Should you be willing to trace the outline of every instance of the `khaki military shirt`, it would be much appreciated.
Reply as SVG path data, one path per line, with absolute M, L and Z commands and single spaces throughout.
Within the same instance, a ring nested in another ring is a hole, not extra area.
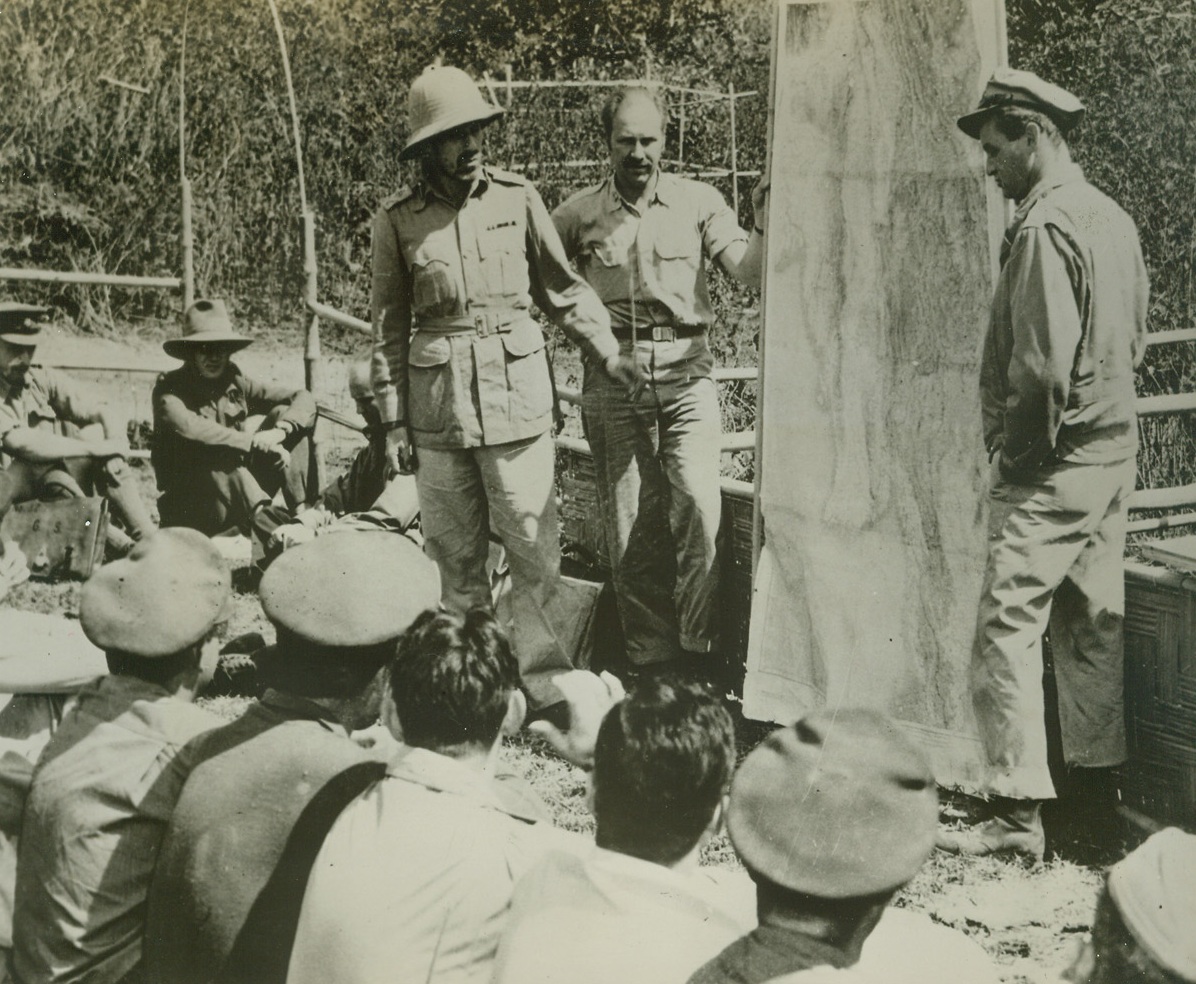
M 508 443 L 542 434 L 552 423 L 553 397 L 543 333 L 530 314 L 533 302 L 593 359 L 603 360 L 619 352 L 603 304 L 570 267 L 548 213 L 535 188 L 520 176 L 486 168 L 459 210 L 425 183 L 385 200 L 373 223 L 374 392 L 384 423 L 406 421 L 416 446 L 445 449 Z
M 629 332 L 635 323 L 639 361 L 656 381 L 708 375 L 714 364 L 704 334 L 653 343 L 651 326 L 709 328 L 714 320 L 704 257 L 713 260 L 732 243 L 748 241 L 735 215 L 718 191 L 708 184 L 661 172 L 643 215 L 621 197 L 611 177 L 572 196 L 555 210 L 552 216 L 568 256 L 607 306 L 614 329 Z
M 100 420 L 100 409 L 98 404 L 85 389 L 69 377 L 52 369 L 32 366 L 27 373 L 24 384 L 18 389 L 0 378 L 0 467 L 6 467 L 12 462 L 12 456 L 3 452 L 3 439 L 13 430 L 27 428 L 63 433 L 62 424 L 67 423 L 83 426 Z
M 981 365 L 981 395 L 986 446 L 990 452 L 1001 447 L 1001 467 L 1007 477 L 1058 461 L 1109 463 L 1133 457 L 1137 447 L 1134 370 L 1144 356 L 1149 285 L 1136 228 L 1131 218 L 1110 198 L 1086 182 L 1079 167 L 1072 165 L 1054 183 L 1037 185 L 1020 204 L 1006 238 Z

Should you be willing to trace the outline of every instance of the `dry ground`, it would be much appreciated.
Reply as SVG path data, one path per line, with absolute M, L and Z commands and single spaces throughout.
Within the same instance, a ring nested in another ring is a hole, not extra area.
M 1100 848 L 1085 847 L 1081 840 L 1055 839 L 1056 856 L 1031 871 L 1019 864 L 989 859 L 962 859 L 936 853 L 899 897 L 898 904 L 928 913 L 935 920 L 956 927 L 974 937 L 1000 964 L 1006 981 L 1054 981 L 1078 938 L 1088 928 L 1100 880 L 1100 868 L 1123 854 L 1127 844 L 1104 842 Z M 524 774 L 550 805 L 559 824 L 585 833 L 594 827 L 585 805 L 585 774 L 548 755 L 536 740 L 525 736 L 509 743 L 504 754 L 510 766 Z M 4 603 L 19 608 L 76 616 L 79 585 L 28 583 L 15 589 Z M 260 631 L 270 640 L 271 632 L 257 605 L 252 578 L 244 571 L 237 579 L 236 604 L 225 634 L 229 638 L 250 631 Z M 739 865 L 724 834 L 719 836 L 704 852 L 703 863 L 724 866 Z M 737 723 L 740 756 L 746 754 L 770 728 L 740 719 Z M 281 375 L 293 376 L 298 355 L 267 351 L 254 353 L 257 365 L 269 366 L 272 359 L 290 362 Z M 217 712 L 233 717 L 245 706 L 246 697 L 206 698 Z M 945 797 L 944 818 L 949 821 L 967 815 L 969 801 Z M 149 463 L 137 463 L 136 467 L 147 499 L 152 502 L 154 490 Z M 345 462 L 352 446 L 336 445 L 329 452 L 330 465 Z M 343 380 L 343 358 L 334 376 Z M 156 349 L 153 339 L 142 344 Z

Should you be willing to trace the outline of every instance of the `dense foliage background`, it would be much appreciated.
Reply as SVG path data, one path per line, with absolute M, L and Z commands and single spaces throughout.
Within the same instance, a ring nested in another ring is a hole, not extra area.
M 296 173 L 280 59 L 266 0 L 8 0 L 0 15 L 0 264 L 148 274 L 178 272 L 178 81 L 184 17 L 187 25 L 186 97 L 188 167 L 196 202 L 197 275 L 199 291 L 226 296 L 244 323 L 299 334 L 301 263 Z M 300 110 L 309 197 L 317 216 L 322 299 L 361 316 L 368 306 L 368 221 L 379 199 L 406 180 L 395 161 L 405 130 L 405 99 L 410 81 L 435 57 L 495 79 L 499 99 L 506 65 L 516 79 L 592 79 L 652 76 L 694 88 L 767 91 L 769 0 L 281 0 Z M 1196 300 L 1193 215 L 1196 210 L 1196 147 L 1187 139 L 1196 117 L 1195 0 L 1007 0 L 1011 64 L 1035 70 L 1079 93 L 1091 110 L 1072 147 L 1092 180 L 1118 198 L 1139 223 L 1153 283 L 1152 330 L 1191 327 Z M 600 90 L 513 90 L 510 114 L 490 131 L 489 157 L 534 177 L 550 206 L 598 172 L 562 163 L 603 158 L 594 118 Z M 48 286 L 22 289 L 23 296 L 41 294 L 90 331 L 174 317 L 177 299 L 161 293 Z M 1193 480 L 1194 440 L 1186 417 L 1145 423 L 1144 481 L 1156 485 Z M 715 169 L 729 166 L 727 102 L 686 106 L 685 164 Z M 719 280 L 716 297 L 730 330 L 719 335 L 720 355 L 727 364 L 754 362 L 755 297 Z M 1195 388 L 1191 345 L 1152 348 L 1139 385 L 1144 394 Z M 764 154 L 765 100 L 760 96 L 738 101 L 739 167 L 758 168 Z M 679 120 L 674 113 L 669 157 L 677 157 Z M 745 224 L 751 181 L 740 186 Z M 143 94 L 113 84 L 110 78 L 141 86 Z M 729 182 L 713 179 L 730 198 Z

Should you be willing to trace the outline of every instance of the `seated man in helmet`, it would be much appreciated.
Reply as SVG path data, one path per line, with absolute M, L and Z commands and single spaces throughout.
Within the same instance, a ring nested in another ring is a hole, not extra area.
M 297 521 L 278 528 L 272 535 L 270 548 L 281 550 L 310 540 L 321 533 L 349 529 L 381 529 L 402 533 L 413 523 L 419 511 L 414 477 L 409 475 L 390 475 L 387 462 L 385 434 L 371 387 L 369 360 L 361 360 L 350 366 L 349 391 L 365 424 L 362 430 L 369 443 L 357 453 L 348 470 L 328 483 L 311 508 L 300 514 Z
M 105 495 L 125 530 L 109 526 L 109 545 L 122 553 L 155 527 L 124 460 L 128 450 L 127 421 L 95 400 L 68 376 L 49 368 L 31 366 L 42 333 L 38 320 L 49 312 L 44 308 L 12 302 L 0 302 L 0 470 L 8 475 L 6 498 L 10 503 L 78 497 L 94 494 Z M 97 423 L 104 433 L 101 440 L 81 433 L 81 428 Z
M 316 404 L 310 392 L 263 382 L 247 376 L 231 359 L 231 355 L 252 342 L 234 331 L 222 300 L 197 300 L 186 313 L 183 337 L 164 342 L 165 353 L 184 362 L 184 366 L 160 376 L 153 393 L 154 417 L 153 462 L 160 491 L 159 510 L 163 526 L 188 526 L 211 536 L 233 530 L 246 535 L 254 532 L 264 543 L 275 528 L 290 521 L 296 508 L 309 502 L 310 439 L 316 422 Z M 281 489 L 286 507 L 273 505 L 273 499 Z M 259 427 L 250 415 L 265 415 Z

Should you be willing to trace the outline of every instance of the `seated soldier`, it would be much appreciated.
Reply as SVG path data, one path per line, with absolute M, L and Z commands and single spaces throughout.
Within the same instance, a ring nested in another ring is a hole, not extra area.
M 105 984 L 126 980 L 140 965 L 147 893 L 154 859 L 182 782 L 173 760 L 189 740 L 220 723 L 219 717 L 192 704 L 195 694 L 216 663 L 216 628 L 226 617 L 231 599 L 230 575 L 215 547 L 203 536 L 191 530 L 162 530 L 148 536 L 125 558 L 102 567 L 82 586 L 79 619 L 89 640 L 105 652 L 110 674 L 85 687 L 40 756 L 25 806 L 18 849 L 11 971 L 21 984 L 74 980 Z
M 233 530 L 246 534 L 255 533 L 265 543 L 275 528 L 291 520 L 294 509 L 309 502 L 308 476 L 311 462 L 311 438 L 316 420 L 316 405 L 311 393 L 252 380 L 231 359 L 231 355 L 252 342 L 234 331 L 222 300 L 197 300 L 186 313 L 183 337 L 165 341 L 164 352 L 185 362 L 182 367 L 160 376 L 153 392 L 154 428 L 152 459 L 160 491 L 159 510 L 163 526 L 188 526 L 211 536 Z M 287 508 L 273 506 L 273 498 L 281 489 Z M 265 415 L 259 427 L 250 415 Z
M 398 636 L 440 596 L 435 566 L 407 539 L 375 532 L 348 532 L 302 545 L 280 556 L 263 575 L 259 591 L 262 607 L 278 633 L 275 649 L 258 657 L 258 675 L 268 686 L 263 697 L 236 720 L 204 736 L 184 751 L 179 766 L 189 774 L 163 840 L 149 897 L 144 964 L 148 980 L 162 984 L 238 980 L 260 984 L 283 981 L 307 871 L 324 832 L 347 800 L 382 772 L 381 762 L 348 737 L 350 732 L 378 721 L 380 693 L 378 672 L 393 654 Z
M 1076 960 L 1063 977 L 1074 984 L 1196 984 L 1196 836 L 1169 827 L 1157 833 L 1110 869 L 1098 900 L 1090 938 L 1081 945 Z
M 552 848 L 581 848 L 581 839 L 537 820 L 496 795 L 492 778 L 503 735 L 518 731 L 527 712 L 516 660 L 494 617 L 481 609 L 466 614 L 425 612 L 405 634 L 390 665 L 382 717 L 395 738 L 404 743 L 387 766 L 386 775 L 351 803 L 333 825 L 312 869 L 300 915 L 288 977 L 289 984 L 376 982 L 488 982 L 500 933 L 516 879 Z
M 791 727 L 776 730 L 746 757 L 732 781 L 726 819 L 729 837 L 756 886 L 757 928 L 731 944 L 689 978 L 690 984 L 817 984 L 821 982 L 947 982 L 997 984 L 997 971 L 976 944 L 960 933 L 934 924 L 926 917 L 888 906 L 897 891 L 916 874 L 934 848 L 938 810 L 936 784 L 922 752 L 885 716 L 870 710 L 826 709 L 813 712 Z
M 386 435 L 371 387 L 369 361 L 363 360 L 351 365 L 349 376 L 349 391 L 365 424 L 363 431 L 369 442 L 355 457 L 348 471 L 327 484 L 312 507 L 299 515 L 298 521 L 278 528 L 273 534 L 271 544 L 274 549 L 283 549 L 311 540 L 315 535 L 332 530 L 379 528 L 402 533 L 411 525 L 418 513 L 418 501 L 414 475 L 390 475 L 385 440 Z
M 90 398 L 86 391 L 61 372 L 31 365 L 42 331 L 34 319 L 44 316 L 48 309 L 4 301 L 0 305 L 0 466 L 11 478 L 10 501 L 47 500 L 98 494 L 108 498 L 114 517 L 125 525 L 124 531 L 109 524 L 109 545 L 123 553 L 155 527 L 124 459 L 128 452 L 127 421 Z M 104 439 L 93 439 L 79 433 L 79 428 L 98 423 Z
M 561 981 L 678 984 L 754 924 L 750 911 L 736 911 L 738 901 L 698 867 L 699 849 L 721 823 L 723 800 L 735 758 L 733 723 L 720 701 L 699 685 L 664 679 L 647 679 L 603 718 L 594 751 L 589 798 L 597 824 L 596 847 L 584 855 L 554 852 L 529 871 L 517 885 L 497 958 L 493 984 L 535 984 Z

